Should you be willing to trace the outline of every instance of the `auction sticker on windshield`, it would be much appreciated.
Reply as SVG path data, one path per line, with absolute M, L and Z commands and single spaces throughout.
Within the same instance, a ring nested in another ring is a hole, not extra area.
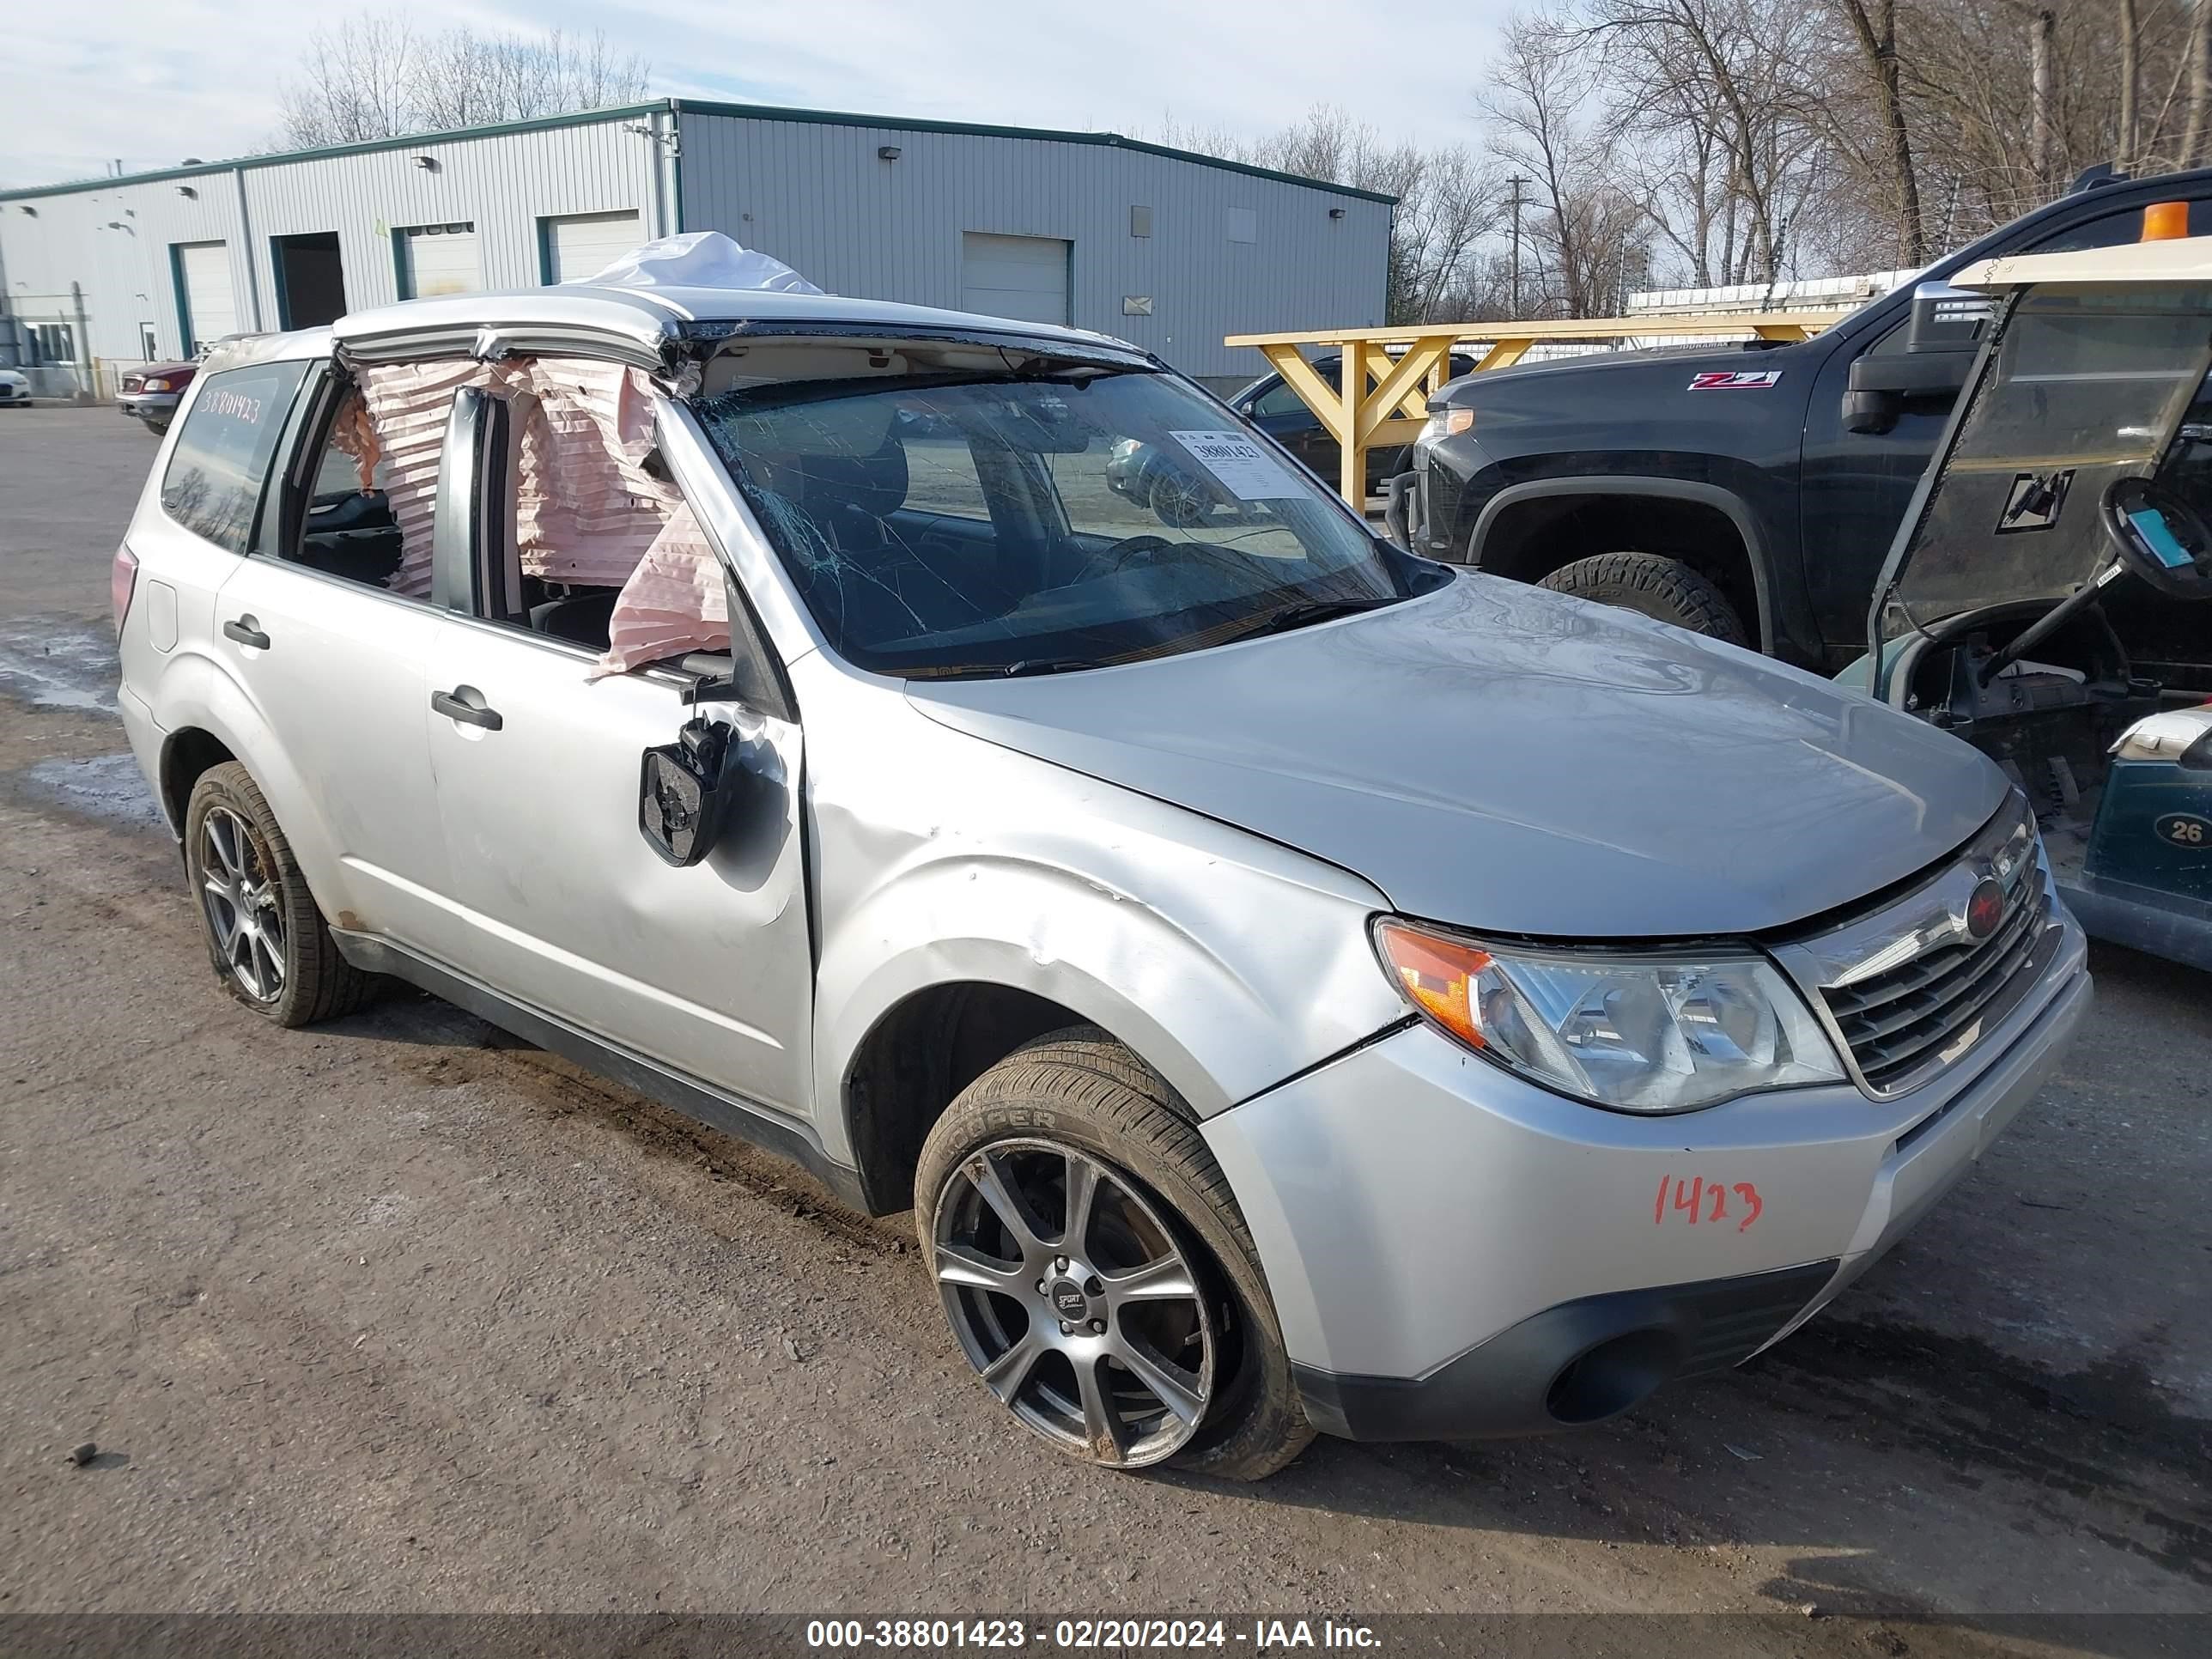
M 1293 497 L 1301 493 L 1297 483 L 1285 470 L 1249 438 L 1232 431 L 1171 431 L 1168 434 L 1206 467 L 1214 478 L 1240 501 L 1254 501 Z

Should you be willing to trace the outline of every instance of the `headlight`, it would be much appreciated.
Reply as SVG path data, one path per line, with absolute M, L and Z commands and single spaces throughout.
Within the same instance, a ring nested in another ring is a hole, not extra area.
M 1844 1076 L 1832 1044 L 1790 984 L 1765 957 L 1747 951 L 1635 953 L 1496 945 L 1446 935 L 1383 917 L 1374 924 L 1374 943 L 1386 970 L 1414 1009 L 1461 1042 L 1537 1084 L 1600 1106 L 1632 1112 L 1666 1113 L 1707 1106 L 1753 1091 L 1843 1081 Z
M 1466 408 L 1447 407 L 1436 410 L 1430 414 L 1417 439 L 1417 444 L 1427 445 L 1470 429 L 1474 422 L 1474 410 Z
M 144 380 L 140 387 L 143 392 L 165 392 L 169 390 L 169 383 L 166 379 L 155 378 Z

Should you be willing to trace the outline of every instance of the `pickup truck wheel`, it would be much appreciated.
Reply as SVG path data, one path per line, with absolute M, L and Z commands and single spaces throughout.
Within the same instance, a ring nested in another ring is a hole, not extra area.
M 378 984 L 376 977 L 355 968 L 340 955 L 274 815 L 245 766 L 232 761 L 210 769 L 196 782 L 185 811 L 185 848 L 187 878 L 198 903 L 203 934 L 219 977 L 233 995 L 256 1012 L 283 1026 L 295 1027 L 351 1012 L 367 1001 Z
M 1540 586 L 1620 607 L 1741 647 L 1748 642 L 1747 634 L 1734 607 L 1713 582 L 1682 562 L 1655 554 L 1619 550 L 1577 561 L 1542 578 Z
M 957 1340 L 988 1389 L 1029 1427 L 1071 1456 L 1125 1470 L 1167 1462 L 1226 1479 L 1259 1479 L 1286 1465 L 1311 1439 L 1250 1235 L 1216 1163 L 1163 1079 L 1097 1027 L 1074 1027 L 1036 1039 L 985 1073 L 959 1096 L 933 1127 L 921 1154 L 916 1185 L 916 1230 Z

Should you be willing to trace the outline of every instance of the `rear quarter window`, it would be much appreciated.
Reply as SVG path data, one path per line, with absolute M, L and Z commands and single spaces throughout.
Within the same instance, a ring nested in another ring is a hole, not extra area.
M 163 509 L 179 526 L 235 554 L 246 552 L 260 497 L 286 418 L 309 365 L 304 359 L 258 364 L 205 376 L 175 439 L 160 494 Z

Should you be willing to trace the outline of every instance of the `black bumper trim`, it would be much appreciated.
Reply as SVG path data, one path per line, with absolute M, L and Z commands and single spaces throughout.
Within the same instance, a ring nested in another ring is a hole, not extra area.
M 1809 1304 L 1834 1276 L 1839 1261 L 1827 1260 L 1756 1274 L 1595 1295 L 1535 1313 L 1418 1378 L 1365 1376 L 1293 1364 L 1308 1418 L 1323 1433 L 1370 1441 L 1500 1437 L 1547 1432 L 1601 1420 L 1631 1407 L 1663 1382 L 1730 1368 L 1754 1352 Z

